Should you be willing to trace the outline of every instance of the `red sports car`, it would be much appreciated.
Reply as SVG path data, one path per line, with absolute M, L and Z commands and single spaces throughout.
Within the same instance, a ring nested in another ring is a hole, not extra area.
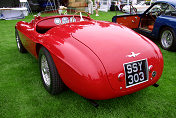
M 35 58 L 39 60 L 39 65 L 42 81 L 45 88 L 50 94 L 55 94 L 59 93 L 64 89 L 65 85 L 72 90 L 85 98 L 99 100 L 108 99 L 130 94 L 155 84 L 161 76 L 163 69 L 163 58 L 159 48 L 150 40 L 143 36 L 122 25 L 110 22 L 92 20 L 89 16 L 83 16 L 80 12 L 80 15 L 65 15 L 45 17 L 37 16 L 30 22 L 19 21 L 15 26 L 17 47 L 21 53 L 30 52 Z

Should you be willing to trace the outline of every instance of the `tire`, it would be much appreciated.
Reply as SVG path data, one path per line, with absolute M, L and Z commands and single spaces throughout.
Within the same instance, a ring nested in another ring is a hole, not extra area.
M 15 28 L 15 35 L 16 39 L 17 47 L 20 53 L 26 53 L 27 51 L 22 44 L 22 43 L 19 36 L 18 30 Z
M 175 40 L 176 37 L 174 32 L 172 28 L 167 27 L 163 29 L 162 30 L 160 34 L 160 43 L 162 48 L 169 51 L 176 51 L 176 38 Z
M 59 93 L 62 92 L 65 87 L 65 86 L 59 75 L 53 60 L 49 52 L 46 48 L 42 47 L 41 48 L 39 52 L 39 65 L 40 71 L 42 82 L 44 86 L 44 87 L 50 94 L 54 95 Z

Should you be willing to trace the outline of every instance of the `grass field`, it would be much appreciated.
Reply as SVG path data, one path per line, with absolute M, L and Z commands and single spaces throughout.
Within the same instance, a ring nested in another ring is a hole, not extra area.
M 56 96 L 52 96 L 46 92 L 42 84 L 38 66 L 38 61 L 32 56 L 28 53 L 24 54 L 20 54 L 17 49 L 15 38 L 15 34 L 14 29 L 16 22 L 21 20 L 14 20 L 10 21 L 0 20 L 0 118 L 35 118 L 33 117 L 42 118 L 53 118 L 51 117 L 60 118 L 119 118 L 176 118 L 176 52 L 169 52 L 161 49 L 164 59 L 164 69 L 163 74 L 161 78 L 158 82 L 160 86 L 156 88 L 152 86 L 135 93 L 121 97 L 109 100 L 97 101 L 100 105 L 98 109 L 95 108 L 88 102 L 80 96 L 70 90 L 67 90 Z M 106 13 L 100 12 L 100 16 L 96 17 L 92 14 L 92 18 L 99 20 L 111 21 L 112 17 L 116 14 L 114 12 L 110 12 Z M 28 16 L 28 17 L 22 20 L 29 21 L 32 19 L 32 16 Z

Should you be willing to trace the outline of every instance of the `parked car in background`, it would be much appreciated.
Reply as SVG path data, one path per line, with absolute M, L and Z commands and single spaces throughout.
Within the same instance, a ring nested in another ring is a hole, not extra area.
M 160 42 L 160 43 L 163 49 L 175 51 L 176 49 L 176 2 L 175 0 L 172 0 L 168 1 L 160 1 L 156 2 L 149 8 L 143 13 L 141 14 L 130 15 L 126 15 L 114 16 L 112 19 L 113 22 L 121 24 L 141 33 L 151 36 L 161 41 Z
M 16 34 L 16 39 L 18 50 L 23 53 L 27 51 L 39 60 L 39 65 L 42 81 L 45 88 L 50 94 L 55 94 L 59 93 L 64 89 L 65 85 L 73 91 L 86 98 L 100 100 L 113 98 L 133 93 L 155 84 L 159 79 L 162 74 L 163 68 L 163 58 L 159 48 L 152 41 L 128 28 L 118 24 L 104 21 L 97 21 L 92 19 L 88 16 L 82 16 L 82 14 L 78 12 L 81 15 L 61 15 L 46 17 L 37 16 L 30 22 L 19 21 L 15 26 Z

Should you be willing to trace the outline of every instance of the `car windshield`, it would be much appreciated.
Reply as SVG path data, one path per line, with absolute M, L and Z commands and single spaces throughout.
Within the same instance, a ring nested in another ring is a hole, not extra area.
M 170 5 L 165 3 L 157 3 L 159 4 L 155 4 L 146 14 L 151 14 L 157 16 L 157 17 L 161 15 L 172 16 L 174 16 L 175 18 L 176 14 L 176 9 Z
M 169 5 L 166 9 L 164 14 L 170 16 L 176 16 L 176 11 L 173 7 Z
M 159 12 L 157 13 L 161 12 L 160 13 L 165 11 L 168 6 L 169 5 L 164 3 L 160 3 L 155 5 L 147 12 L 150 13 L 154 13 Z
M 169 5 L 166 10 L 166 12 L 175 12 L 175 9 L 171 6 Z

